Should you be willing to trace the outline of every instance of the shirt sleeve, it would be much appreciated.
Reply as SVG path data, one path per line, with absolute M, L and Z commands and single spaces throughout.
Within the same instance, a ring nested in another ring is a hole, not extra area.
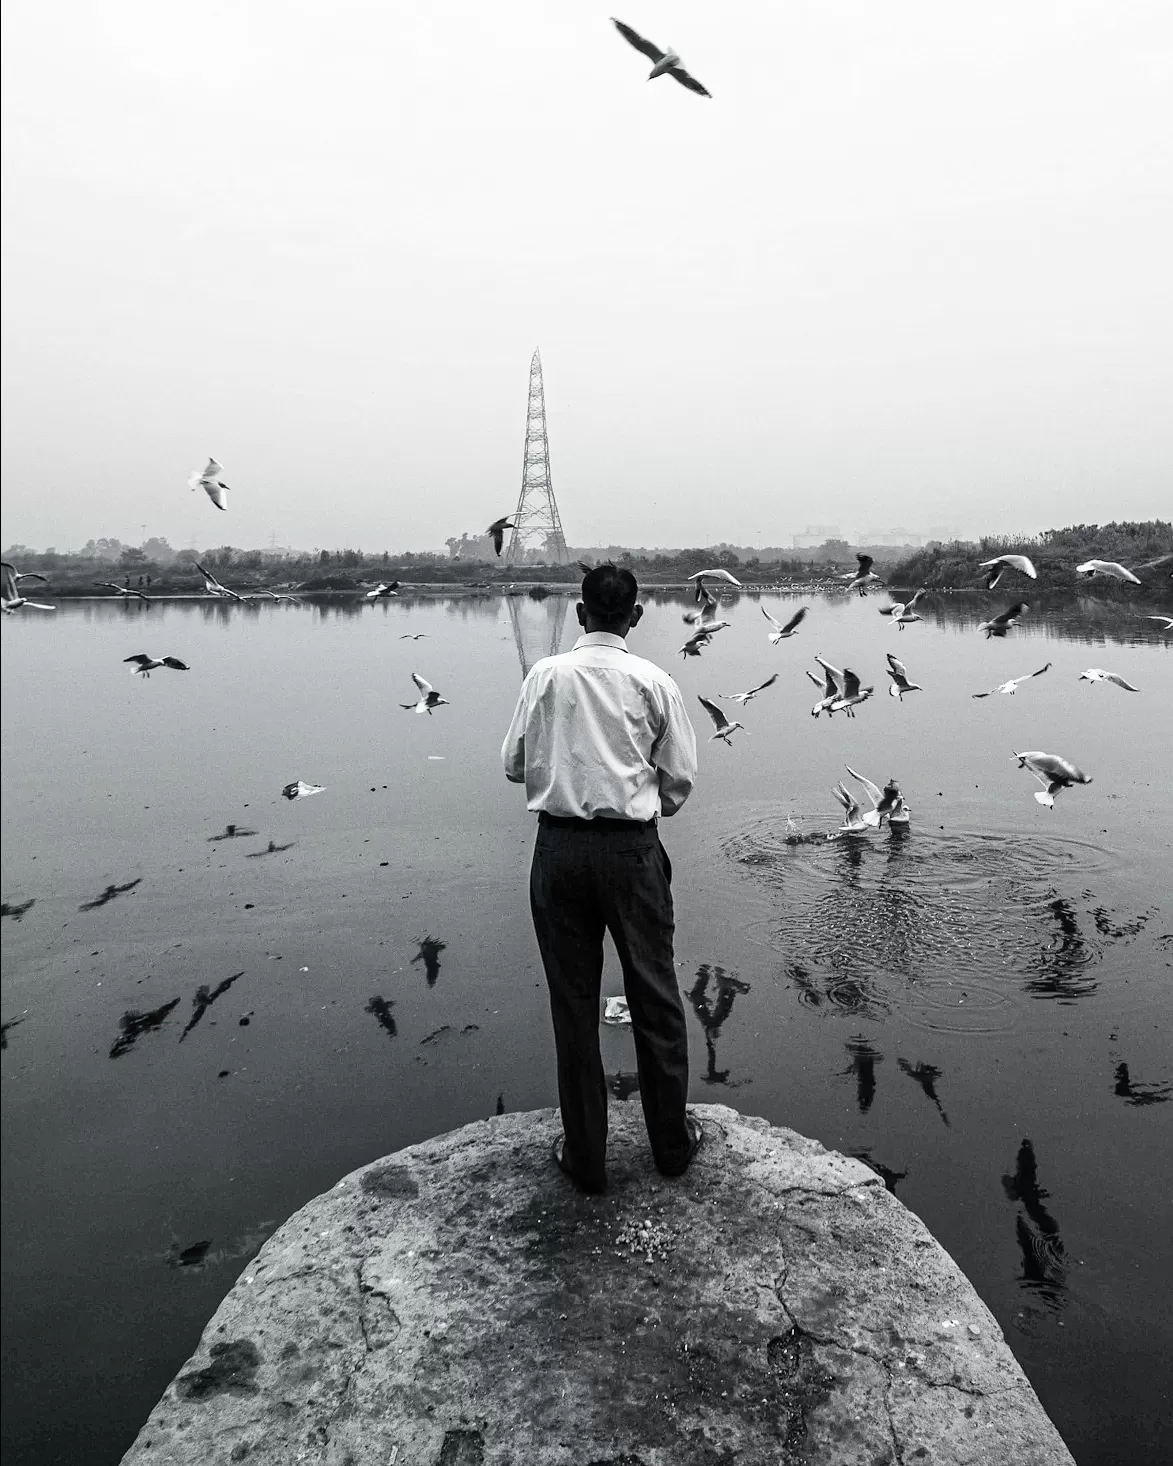
M 525 783 L 525 727 L 527 719 L 527 699 L 528 677 L 522 687 L 511 724 L 502 746 L 501 755 L 506 778 L 512 783 Z
M 666 726 L 652 749 L 650 759 L 658 774 L 661 809 L 664 818 L 675 814 L 688 798 L 694 785 L 697 766 L 695 734 L 676 686 L 672 685 L 663 691 Z

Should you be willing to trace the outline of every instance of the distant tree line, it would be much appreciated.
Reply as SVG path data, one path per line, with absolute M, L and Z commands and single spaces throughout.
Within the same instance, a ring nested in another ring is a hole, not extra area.
M 1155 520 L 1140 522 L 1113 522 L 1103 525 L 1079 525 L 1049 530 L 1037 536 L 989 535 L 975 541 L 932 542 L 888 568 L 888 579 L 898 585 L 961 589 L 981 586 L 984 572 L 978 568 L 981 562 L 1007 553 L 1027 555 L 1038 572 L 1040 587 L 1069 588 L 1074 580 L 1074 566 L 1090 559 L 1115 561 L 1134 571 L 1141 580 L 1160 584 L 1163 570 L 1166 587 L 1173 562 L 1161 566 L 1164 559 L 1173 555 L 1173 523 Z

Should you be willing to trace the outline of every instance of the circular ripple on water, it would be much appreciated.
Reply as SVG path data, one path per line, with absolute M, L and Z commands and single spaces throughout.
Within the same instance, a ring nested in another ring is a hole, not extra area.
M 1129 942 L 1144 928 L 1145 916 L 1119 916 L 1098 902 L 1087 882 L 1121 863 L 1114 853 L 1080 839 L 994 831 L 946 833 L 910 829 L 827 841 L 814 821 L 781 818 L 763 819 L 730 835 L 722 844 L 725 855 L 780 897 L 781 916 L 770 930 L 770 943 L 787 957 L 786 973 L 804 1004 L 861 1018 L 896 1013 L 923 1027 L 958 1032 L 995 1033 L 1013 1024 L 1015 1002 L 1025 997 L 1072 1002 L 1096 990 L 1104 949 L 1118 941 Z

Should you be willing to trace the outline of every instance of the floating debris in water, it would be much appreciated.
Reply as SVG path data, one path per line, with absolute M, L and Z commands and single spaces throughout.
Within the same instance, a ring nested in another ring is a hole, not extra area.
M 284 786 L 281 792 L 283 797 L 290 800 L 305 798 L 324 792 L 326 786 L 309 784 L 299 779 Z
M 603 1016 L 603 1022 L 612 1026 L 629 1026 L 632 1022 L 627 998 L 617 997 L 606 998 Z

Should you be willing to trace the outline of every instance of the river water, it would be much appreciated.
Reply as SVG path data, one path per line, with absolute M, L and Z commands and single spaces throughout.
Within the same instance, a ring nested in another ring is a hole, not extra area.
M 487 597 L 342 604 L 78 603 L 3 620 L 3 886 L 4 916 L 4 1462 L 117 1462 L 249 1257 L 287 1215 L 353 1167 L 492 1112 L 557 1104 L 552 1041 L 525 887 L 534 821 L 497 761 L 524 664 L 572 642 L 575 616 L 565 600 Z M 958 1261 L 993 1312 L 1080 1465 L 1173 1460 L 1168 1360 L 1173 1357 L 1173 1090 L 1169 731 L 1173 726 L 1173 640 L 1143 616 L 1170 606 L 1043 597 L 1005 641 L 978 635 L 986 598 L 941 597 L 904 632 L 876 613 L 883 599 L 814 598 L 800 634 L 772 648 L 754 595 L 727 603 L 731 625 L 698 660 L 680 658 L 682 598 L 657 597 L 629 644 L 676 674 L 702 741 L 697 791 L 662 833 L 675 867 L 678 963 L 692 1035 L 693 1099 L 727 1103 L 869 1160 Z M 839 819 L 829 791 L 848 763 L 880 784 L 895 775 L 913 812 L 909 830 L 826 842 Z M 811 718 L 816 651 L 877 687 L 856 718 Z M 1011 752 L 1059 752 L 1094 776 L 1044 810 Z M 738 714 L 748 732 L 715 744 L 697 697 L 747 689 L 777 670 L 780 679 Z M 603 1029 L 604 1055 L 617 1097 L 630 1093 L 634 1057 L 629 1031 Z M 922 689 L 899 702 L 885 695 L 884 652 L 897 651 Z M 191 670 L 132 677 L 122 659 L 139 651 L 179 656 Z M 451 701 L 432 717 L 409 714 L 415 669 Z M 1093 665 L 1123 674 L 1141 693 L 1078 680 Z M 1051 662 L 1013 696 L 970 697 Z M 298 777 L 325 789 L 291 803 L 279 791 Z M 760 603 L 784 617 L 798 602 L 765 594 Z M 622 990 L 609 952 L 604 993 Z

